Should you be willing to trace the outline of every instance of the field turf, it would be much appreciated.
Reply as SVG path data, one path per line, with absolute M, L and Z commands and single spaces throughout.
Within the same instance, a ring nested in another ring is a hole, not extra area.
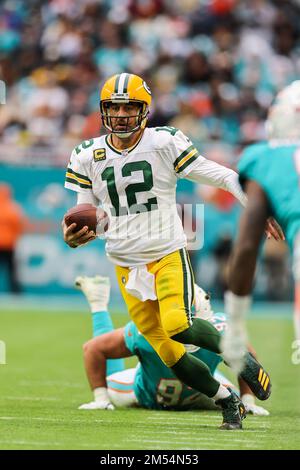
M 78 411 L 77 406 L 92 399 L 87 383 L 83 367 L 81 345 L 91 335 L 91 323 L 88 314 L 64 312 L 50 312 L 37 313 L 28 311 L 20 312 L 3 310 L 0 314 L 0 340 L 5 341 L 7 349 L 7 365 L 0 365 L 0 449 L 165 449 L 300 449 L 300 365 L 293 365 L 291 361 L 293 334 L 291 317 L 287 315 L 273 315 L 266 310 L 261 317 L 255 314 L 249 323 L 252 342 L 272 378 L 273 390 L 271 398 L 263 404 L 272 414 L 268 417 L 258 417 L 248 416 L 244 423 L 244 430 L 228 432 L 217 430 L 222 418 L 218 412 L 161 412 L 136 409 L 109 411 Z M 117 314 L 113 316 L 115 327 L 126 323 L 127 316 Z M 136 360 L 130 359 L 126 366 L 133 366 Z

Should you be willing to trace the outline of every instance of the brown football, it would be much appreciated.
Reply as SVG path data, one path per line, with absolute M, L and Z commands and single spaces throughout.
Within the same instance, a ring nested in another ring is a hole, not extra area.
M 75 230 L 77 231 L 81 229 L 85 226 L 89 226 L 89 230 L 96 232 L 97 223 L 102 219 L 104 219 L 107 215 L 105 211 L 90 204 L 84 203 L 86 204 L 79 204 L 68 210 L 64 217 L 65 222 L 68 227 L 73 223 L 76 223 L 77 225 Z

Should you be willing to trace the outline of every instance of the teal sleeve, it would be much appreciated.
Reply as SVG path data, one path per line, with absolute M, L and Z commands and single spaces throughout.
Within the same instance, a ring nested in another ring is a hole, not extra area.
M 241 156 L 237 167 L 239 175 L 240 183 L 242 187 L 247 180 L 256 180 L 259 184 L 258 177 L 259 173 L 258 169 L 259 163 L 257 152 L 255 147 L 251 146 L 244 151 Z
M 114 330 L 113 324 L 110 315 L 108 311 L 101 311 L 92 313 L 93 333 L 93 337 L 97 337 Z M 125 370 L 125 365 L 123 359 L 107 359 L 107 376 L 117 372 Z
M 126 346 L 128 349 L 132 354 L 136 354 L 136 343 L 137 331 L 136 327 L 133 322 L 129 322 L 125 327 L 124 337 Z

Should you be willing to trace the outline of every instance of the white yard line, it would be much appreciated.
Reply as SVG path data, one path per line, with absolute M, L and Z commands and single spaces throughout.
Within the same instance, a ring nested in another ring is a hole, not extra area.
M 0 448 L 2 444 L 18 445 L 35 446 L 39 447 L 41 446 L 56 447 L 60 447 L 67 448 L 69 444 L 73 446 L 74 445 L 73 443 L 59 442 L 48 441 L 50 442 L 41 441 L 19 440 L 6 440 L 0 439 Z M 93 448 L 91 443 L 84 443 L 80 442 L 80 447 L 85 447 L 91 449 Z M 94 448 L 97 449 L 96 445 Z
M 179 437 L 182 436 L 189 436 L 189 437 L 191 440 L 190 433 L 186 432 L 185 433 L 176 431 L 171 431 L 165 430 L 161 431 L 160 429 L 159 433 L 169 435 L 167 434 L 174 435 L 175 435 Z M 157 435 L 157 431 L 146 430 L 145 429 L 144 434 L 152 434 Z M 221 437 L 226 439 L 227 437 L 231 439 L 232 435 L 233 434 L 223 433 Z M 255 431 L 257 436 L 261 437 L 265 437 L 265 434 L 262 434 Z M 241 430 L 241 435 L 243 435 L 245 431 L 246 430 Z M 248 443 L 249 441 L 249 437 L 247 437 Z M 202 435 L 201 437 L 199 435 L 199 439 L 200 438 L 202 439 Z M 213 437 L 211 438 L 216 438 L 214 437 Z
M 199 436 L 196 438 L 191 438 L 187 436 L 185 438 L 179 437 L 176 439 L 176 443 L 181 443 L 186 442 L 190 444 L 191 444 L 192 441 L 194 444 L 200 443 L 203 441 L 212 442 L 216 443 L 217 439 L 216 440 L 216 436 L 209 437 L 205 436 Z M 230 441 L 231 442 L 240 442 L 251 445 L 256 445 L 259 443 L 256 441 L 249 441 L 247 438 L 247 442 L 245 439 L 237 439 L 231 436 Z M 148 437 L 149 436 L 145 436 L 146 440 L 144 437 L 139 440 L 141 441 L 147 441 Z M 220 443 L 222 442 L 223 444 L 223 437 L 219 438 L 221 439 L 218 439 Z M 168 442 L 171 444 L 173 444 L 169 441 L 165 441 L 163 442 Z
M 222 422 L 222 416 L 202 416 L 200 415 L 196 418 L 189 419 L 189 417 L 183 418 L 168 417 L 164 418 L 156 417 L 150 417 L 146 418 L 154 424 L 156 424 L 159 426 L 163 424 L 166 425 L 170 421 L 178 424 L 179 425 L 192 423 L 193 425 L 198 424 L 199 426 L 203 425 L 214 426 Z M 264 422 L 262 422 L 262 417 L 257 417 L 258 421 L 252 419 L 255 417 L 251 417 L 244 422 L 246 427 L 248 423 L 255 425 L 256 428 L 260 430 L 267 430 L 272 428 Z M 253 432 L 257 432 L 257 430 L 249 430 L 245 429 L 245 431 Z
M 196 411 L 196 415 L 192 416 L 187 415 L 186 417 L 180 417 L 180 418 L 172 416 L 150 416 L 146 418 L 149 420 L 161 420 L 165 421 L 174 420 L 178 421 L 182 420 L 187 421 L 185 420 L 193 421 L 198 420 L 204 418 L 211 420 L 212 419 L 222 419 L 222 415 L 211 414 L 211 415 L 206 414 L 202 414 L 201 412 Z M 258 416 L 253 416 L 251 415 L 249 416 L 251 420 L 263 420 L 263 418 Z M 182 411 L 184 412 L 180 412 L 180 415 L 182 415 L 186 412 Z
M 27 417 L 5 416 L 0 416 L 0 420 L 7 421 L 15 421 L 19 420 L 28 421 L 38 421 L 53 422 L 62 423 L 60 422 L 66 423 L 66 419 L 53 418 L 43 417 L 33 417 L 29 418 Z M 101 423 L 107 423 L 107 421 L 105 420 L 96 419 L 92 419 L 88 421 L 84 421 L 81 419 L 69 419 L 68 418 L 67 423 L 78 423 L 82 424 Z
M 1 399 L 17 401 L 49 401 L 54 402 L 62 400 L 56 397 L 37 397 L 19 396 L 1 396 Z
M 176 443 L 169 443 L 171 442 L 167 440 L 143 439 L 135 439 L 137 440 L 128 439 L 127 442 L 132 442 L 130 443 L 137 442 L 140 446 L 144 443 L 166 444 L 170 445 L 169 446 L 186 443 L 195 446 L 197 446 L 198 443 L 194 441 L 191 444 L 191 440 L 192 439 L 183 441 L 183 440 L 179 441 Z M 253 446 L 253 443 L 246 442 L 243 440 L 232 438 L 230 443 L 228 442 L 220 442 L 220 449 L 222 445 L 223 446 L 228 446 L 233 447 L 235 442 L 236 443 L 242 443 L 246 445 L 244 446 Z M 209 440 L 215 448 L 217 444 L 216 442 L 216 438 L 209 439 L 207 438 L 203 438 L 202 441 L 204 441 L 205 445 L 209 445 Z M 201 445 L 201 440 L 199 440 L 199 445 Z M 260 443 L 255 442 L 256 446 Z
M 81 388 L 85 390 L 87 388 L 83 385 L 85 384 L 78 383 L 58 381 L 40 380 L 34 380 L 30 381 L 24 380 L 19 381 L 20 386 L 27 386 L 31 387 L 36 385 L 43 386 L 51 386 L 64 387 Z

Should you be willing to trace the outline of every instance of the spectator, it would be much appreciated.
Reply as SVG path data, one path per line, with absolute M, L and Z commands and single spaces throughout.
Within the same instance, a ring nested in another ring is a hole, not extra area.
M 8 275 L 9 288 L 12 293 L 19 294 L 21 290 L 16 270 L 15 250 L 18 240 L 22 233 L 25 227 L 25 219 L 19 205 L 13 201 L 10 188 L 7 184 L 1 183 L 0 186 L 0 265 L 4 266 Z
M 177 0 L 84 0 L 77 2 L 69 0 L 30 0 L 4 0 L 0 6 L 0 73 L 7 86 L 7 105 L 0 107 L 0 135 L 3 141 L 16 146 L 15 150 L 0 153 L 0 160 L 15 158 L 30 163 L 41 158 L 51 164 L 65 166 L 71 142 L 76 139 L 80 140 L 100 131 L 100 123 L 97 117 L 100 81 L 112 74 L 126 70 L 141 74 L 149 83 L 156 97 L 151 116 L 151 125 L 170 125 L 185 118 L 179 115 L 184 111 L 193 139 L 199 130 L 199 139 L 206 144 L 218 140 L 235 146 L 235 152 L 240 146 L 264 137 L 263 124 L 267 109 L 276 91 L 298 77 L 300 73 L 299 45 L 300 39 L 300 2 L 272 0 L 204 0 L 188 0 L 184 2 Z M 66 142 L 65 157 L 63 147 Z

